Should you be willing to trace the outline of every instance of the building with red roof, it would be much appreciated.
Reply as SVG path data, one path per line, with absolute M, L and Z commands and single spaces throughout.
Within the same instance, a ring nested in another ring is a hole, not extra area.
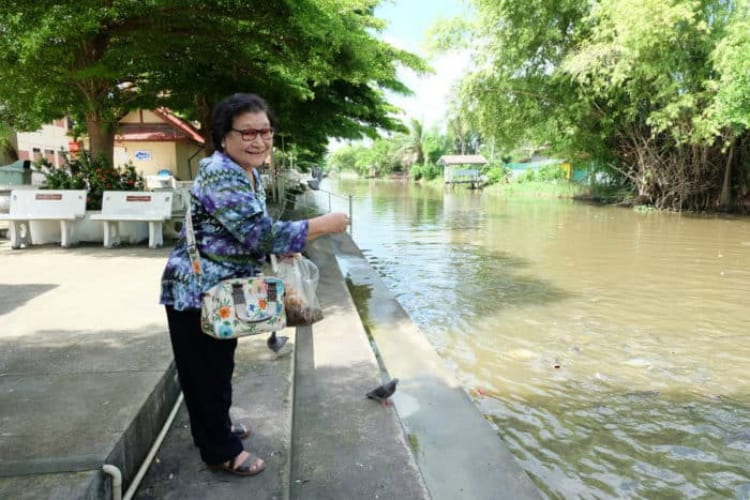
M 144 175 L 156 175 L 163 171 L 168 171 L 180 180 L 191 180 L 197 172 L 197 161 L 204 156 L 203 148 L 205 141 L 196 128 L 191 124 L 173 114 L 168 108 L 161 107 L 153 110 L 145 110 L 141 109 L 132 111 L 120 120 L 118 130 L 115 135 L 114 156 L 115 165 L 132 163 L 138 172 Z

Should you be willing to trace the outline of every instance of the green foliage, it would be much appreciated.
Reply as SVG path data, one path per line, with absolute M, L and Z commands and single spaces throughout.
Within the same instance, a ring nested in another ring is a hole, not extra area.
M 357 167 L 359 173 L 368 177 L 378 177 L 383 176 L 400 169 L 401 165 L 396 159 L 399 148 L 398 144 L 391 140 L 383 138 L 379 138 L 373 142 L 372 146 L 364 151 L 358 160 Z
M 523 183 L 512 182 L 510 183 L 499 183 L 485 188 L 486 193 L 507 196 L 530 198 L 573 198 L 582 196 L 586 196 L 585 188 L 578 184 L 572 183 L 527 182 Z
M 360 143 L 338 149 L 330 155 L 328 162 L 331 168 L 354 171 L 363 176 L 380 176 L 395 172 L 409 172 L 412 178 L 431 180 L 441 175 L 442 171 L 436 164 L 440 157 L 452 151 L 450 136 L 441 133 L 435 128 L 425 131 L 421 122 L 412 119 L 410 130 L 405 133 L 398 133 L 386 138 L 380 137 L 367 146 Z
M 515 182 L 520 184 L 527 183 L 537 182 L 539 181 L 538 177 L 538 173 L 536 169 L 528 169 L 516 177 Z
M 357 160 L 361 147 L 345 146 L 338 149 L 331 154 L 328 160 L 328 166 L 332 169 L 342 171 L 356 171 Z
M 716 124 L 728 123 L 733 127 L 741 127 L 747 130 L 750 126 L 750 3 L 741 1 L 737 3 L 727 27 L 727 34 L 716 46 L 710 56 L 721 77 L 713 80 L 709 88 L 716 93 L 716 99 L 706 116 L 714 120 Z
M 100 156 L 91 161 L 88 154 L 82 152 L 76 160 L 67 158 L 64 167 L 56 168 L 43 158 L 34 164 L 34 168 L 45 175 L 44 188 L 49 189 L 88 189 L 86 206 L 88 210 L 101 210 L 103 192 L 107 190 L 128 191 L 138 191 L 144 189 L 144 181 L 142 176 L 136 172 L 134 165 L 128 164 L 120 167 L 112 168 L 104 157 Z
M 539 168 L 538 173 L 538 179 L 545 182 L 566 180 L 566 173 L 560 164 L 554 163 L 543 165 L 543 166 Z
M 493 165 L 488 168 L 485 174 L 485 184 L 490 185 L 507 182 L 510 174 L 509 169 L 502 165 Z
M 442 169 L 433 163 L 420 164 L 415 165 L 410 169 L 410 173 L 412 177 L 415 181 L 420 180 L 430 181 L 436 179 L 442 175 Z
M 378 177 L 405 170 L 402 160 L 403 142 L 393 138 L 379 138 L 366 147 L 361 143 L 337 149 L 329 158 L 329 166 L 334 169 L 354 171 L 363 177 Z
M 14 130 L 2 121 L 2 113 L 0 113 L 0 162 L 8 161 L 9 162 L 18 160 L 17 141 L 17 137 Z
M 167 106 L 202 124 L 202 134 L 210 138 L 209 115 L 214 104 L 231 93 L 252 91 L 265 97 L 276 113 L 287 145 L 296 144 L 304 160 L 315 161 L 324 153 L 329 137 L 358 139 L 377 136 L 378 130 L 402 131 L 406 128 L 392 116 L 395 109 L 386 101 L 385 90 L 402 94 L 410 92 L 397 77 L 397 68 L 403 66 L 422 73 L 427 67 L 419 57 L 378 40 L 376 33 L 384 24 L 373 15 L 375 3 L 371 0 L 301 0 L 272 2 L 257 0 L 207 0 L 199 2 L 174 2 L 170 0 L 104 2 L 92 0 L 69 2 L 0 0 L 0 98 L 17 128 L 31 130 L 52 119 L 68 115 L 87 127 L 94 154 L 104 153 L 111 159 L 111 142 L 118 120 L 130 109 Z
M 403 145 L 399 148 L 398 152 L 403 162 L 403 157 L 407 154 L 411 155 L 414 164 L 423 164 L 425 159 L 424 146 L 425 137 L 423 124 L 419 120 L 411 119 L 408 134 L 402 136 L 403 140 Z
M 747 1 L 701 0 L 596 0 L 536 0 L 513 2 L 506 0 L 472 0 L 477 12 L 475 26 L 455 24 L 442 32 L 444 49 L 454 40 L 469 40 L 464 46 L 475 47 L 472 70 L 462 81 L 457 96 L 461 115 L 486 140 L 493 140 L 499 149 L 507 152 L 525 143 L 548 146 L 562 156 L 612 165 L 616 176 L 628 181 L 640 196 L 662 207 L 704 209 L 720 203 L 723 208 L 750 189 L 744 158 L 750 155 L 749 107 L 750 98 L 750 6 Z M 453 126 L 462 137 L 460 122 Z
M 426 163 L 436 164 L 441 157 L 452 150 L 450 138 L 443 134 L 439 133 L 436 129 L 432 129 L 424 136 L 423 146 Z
M 566 173 L 558 163 L 551 163 L 549 164 L 543 165 L 538 168 L 530 168 L 524 171 L 515 181 L 521 183 L 530 182 L 556 182 L 566 180 Z

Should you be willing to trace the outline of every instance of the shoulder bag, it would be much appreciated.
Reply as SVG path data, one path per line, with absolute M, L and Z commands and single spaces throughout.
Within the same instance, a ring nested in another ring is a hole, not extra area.
M 286 325 L 286 314 L 284 306 L 285 287 L 281 278 L 260 274 L 254 276 L 224 279 L 203 293 L 201 309 L 201 328 L 205 334 L 218 339 L 232 339 L 243 336 L 282 330 Z M 188 254 L 193 270 L 201 284 L 202 268 L 193 228 L 190 203 L 187 208 L 185 230 Z M 275 268 L 275 256 L 271 255 L 272 264 Z

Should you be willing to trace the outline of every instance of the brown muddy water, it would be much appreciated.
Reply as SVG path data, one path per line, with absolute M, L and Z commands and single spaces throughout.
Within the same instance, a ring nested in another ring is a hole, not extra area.
M 552 199 L 514 199 L 458 188 L 445 190 L 393 182 L 325 179 L 321 189 L 353 196 L 353 237 L 369 261 L 450 367 L 542 492 L 550 498 L 750 498 L 750 218 L 645 212 Z M 318 191 L 314 199 L 323 208 L 346 211 L 347 201 Z

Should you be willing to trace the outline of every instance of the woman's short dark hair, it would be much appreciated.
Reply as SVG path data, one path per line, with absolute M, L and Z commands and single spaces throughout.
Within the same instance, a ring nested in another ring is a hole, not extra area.
M 276 124 L 275 118 L 265 100 L 257 95 L 246 93 L 236 93 L 226 98 L 217 104 L 212 111 L 211 122 L 211 131 L 214 149 L 219 151 L 223 151 L 222 142 L 224 137 L 230 132 L 233 127 L 233 120 L 239 114 L 249 112 L 253 113 L 264 112 L 268 116 L 271 126 L 275 128 Z

